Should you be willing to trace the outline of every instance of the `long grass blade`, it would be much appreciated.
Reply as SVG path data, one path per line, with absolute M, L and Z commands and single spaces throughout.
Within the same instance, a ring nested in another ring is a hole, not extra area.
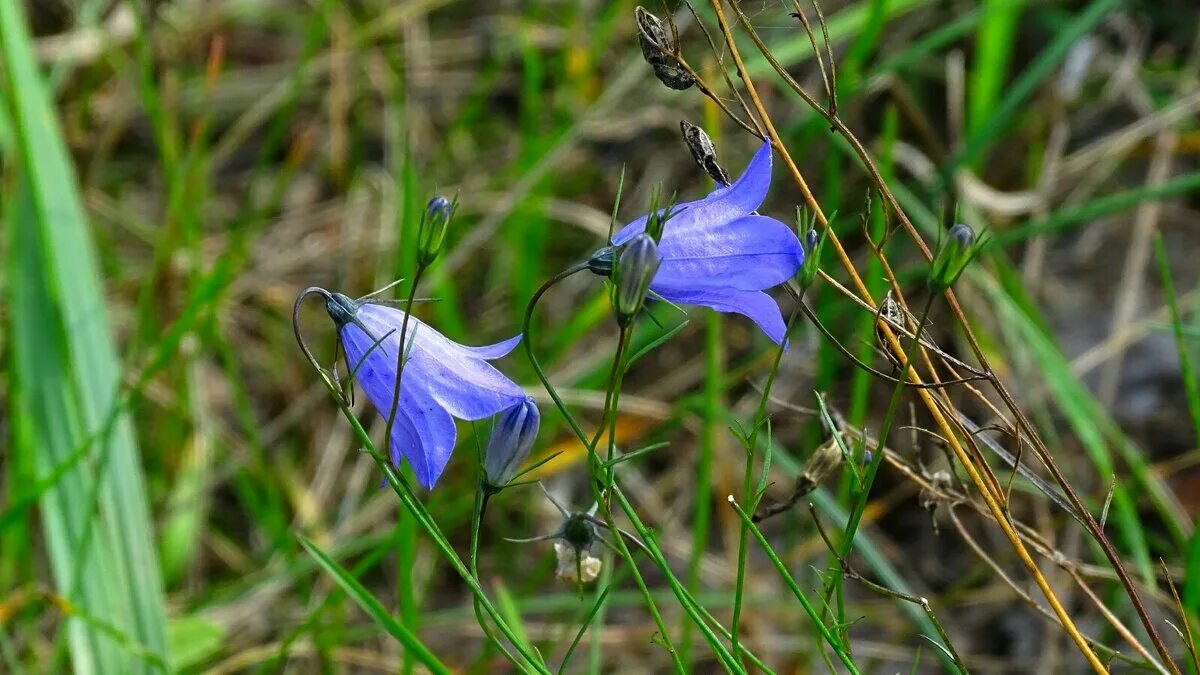
M 4 218 L 13 244 L 7 266 L 12 286 L 11 328 L 16 448 L 40 476 L 64 465 L 78 448 L 90 445 L 85 461 L 69 470 L 40 500 L 43 525 L 55 584 L 66 599 L 78 605 L 81 615 L 102 618 L 109 631 L 73 618 L 67 621 L 71 661 L 76 673 L 160 673 L 168 659 L 162 586 L 137 445 L 127 417 L 110 413 L 118 401 L 119 364 L 110 330 L 94 252 L 76 181 L 32 48 L 20 2 L 0 1 L 0 56 L 19 179 L 13 183 Z
M 381 627 L 398 640 L 413 658 L 436 675 L 448 674 L 452 671 L 445 665 L 410 631 L 392 616 L 374 596 L 356 579 L 312 542 L 302 536 L 298 536 L 300 543 L 334 579 L 351 598 Z

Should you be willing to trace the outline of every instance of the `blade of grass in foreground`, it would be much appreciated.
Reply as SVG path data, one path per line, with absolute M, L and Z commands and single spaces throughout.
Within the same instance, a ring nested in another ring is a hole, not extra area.
M 301 544 L 338 583 L 342 588 L 372 619 L 400 642 L 411 657 L 425 666 L 433 673 L 449 675 L 451 671 L 414 635 L 391 615 L 388 611 L 359 581 L 308 539 L 298 535 Z
M 19 179 L 9 184 L 5 217 L 11 243 L 7 269 L 11 285 L 12 381 L 17 452 L 26 453 L 27 465 L 40 474 L 51 471 L 79 448 L 91 443 L 86 459 L 40 496 L 41 512 L 52 570 L 59 592 L 88 615 L 102 618 L 119 636 L 72 618 L 66 622 L 72 663 L 77 673 L 137 673 L 165 671 L 167 655 L 162 587 L 135 438 L 127 417 L 111 415 L 120 382 L 118 361 L 107 318 L 96 262 L 74 175 L 37 67 L 20 2 L 0 0 L 0 63 L 6 84 L 4 100 L 11 120 Z

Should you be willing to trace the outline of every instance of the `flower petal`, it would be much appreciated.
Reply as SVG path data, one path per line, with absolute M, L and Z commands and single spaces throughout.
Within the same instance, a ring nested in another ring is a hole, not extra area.
M 667 287 L 685 290 L 703 288 L 754 291 L 767 289 L 783 283 L 795 275 L 803 263 L 804 251 L 797 235 L 784 223 L 766 216 L 750 215 L 712 227 L 695 230 L 686 237 L 665 235 L 659 248 L 662 264 L 651 286 L 656 292 Z
M 402 402 L 395 419 L 389 444 L 389 454 L 393 465 L 399 470 L 401 466 L 401 459 L 422 453 L 421 439 L 412 428 L 412 424 L 405 412 L 406 408 Z M 386 423 L 386 417 L 381 410 L 380 415 Z
M 456 428 L 452 416 L 429 391 L 418 382 L 410 389 L 406 381 L 402 386 L 402 399 L 403 415 L 398 415 L 392 434 L 393 442 L 403 439 L 403 433 L 396 431 L 402 427 L 409 427 L 409 432 L 420 441 L 417 447 L 402 452 L 410 464 L 418 481 L 426 488 L 432 488 L 444 470 L 456 444 Z M 404 423 L 399 422 L 400 417 L 404 417 Z
M 521 342 L 523 335 L 519 334 L 511 338 L 491 345 L 476 347 L 454 344 L 458 347 L 474 357 L 489 360 L 497 359 L 507 355 Z
M 669 236 L 685 236 L 697 228 L 703 228 L 727 222 L 749 214 L 760 207 L 768 191 L 771 177 L 771 149 L 769 141 L 764 141 L 740 177 L 731 185 L 716 189 L 702 200 L 678 204 L 674 206 L 675 215 L 668 219 L 664 229 L 663 243 Z M 620 230 L 613 238 L 613 245 L 620 245 L 640 233 L 644 232 L 649 214 L 633 221 Z
M 387 335 L 387 329 L 372 336 L 365 333 L 355 324 L 347 324 L 339 331 L 350 374 L 375 408 L 386 418 L 390 411 L 395 389 L 396 347 L 399 339 L 397 335 Z M 406 388 L 406 383 L 402 383 L 402 388 Z
M 684 304 L 706 306 L 720 312 L 739 313 L 753 320 L 775 344 L 782 344 L 786 336 L 786 326 L 779 308 L 774 299 L 766 293 L 759 291 L 714 290 L 670 290 L 660 293 L 663 297 L 678 304 Z
M 422 485 L 431 488 L 448 461 L 456 440 L 456 429 L 451 415 L 426 388 L 430 380 L 417 364 L 415 354 L 405 367 L 389 445 L 389 453 L 392 463 L 398 467 L 402 458 L 408 460 Z M 341 332 L 348 363 L 359 385 L 384 421 L 390 416 L 395 384 L 395 359 L 399 338 L 398 333 L 393 333 L 372 348 L 378 338 L 389 333 L 387 328 L 370 337 L 354 324 L 346 324 Z M 422 325 L 416 332 L 431 331 L 427 326 Z M 418 326 L 409 326 L 410 331 Z
M 412 316 L 405 340 L 412 339 L 412 349 L 405 367 L 403 379 L 406 383 L 409 377 L 417 378 L 420 385 L 453 416 L 465 420 L 476 420 L 488 417 L 523 400 L 526 396 L 522 389 L 483 359 L 497 358 L 511 350 L 516 338 L 489 347 L 467 348 L 452 341 Z M 404 313 L 394 308 L 364 303 L 355 317 L 375 335 L 392 334 L 386 342 L 393 359 L 392 374 L 394 379 L 394 360 Z M 401 387 L 407 393 L 407 384 Z

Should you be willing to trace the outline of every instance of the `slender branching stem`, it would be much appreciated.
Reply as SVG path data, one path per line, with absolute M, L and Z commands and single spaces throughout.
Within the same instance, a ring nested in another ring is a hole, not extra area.
M 727 499 L 745 527 L 754 536 L 785 582 L 823 637 L 852 675 L 857 675 L 859 671 L 851 656 L 837 637 L 822 620 L 809 600 L 801 590 L 784 563 L 774 551 L 759 528 L 754 524 L 747 510 L 742 508 L 731 496 Z
M 614 497 L 635 528 L 646 550 L 663 573 L 684 610 L 701 631 L 723 664 L 735 673 L 744 671 L 725 649 L 706 621 L 697 604 L 675 577 L 653 537 L 615 483 L 605 486 L 605 495 L 596 494 L 598 503 L 605 507 L 608 497 Z M 561 272 L 547 281 L 535 292 L 526 309 L 523 325 L 524 342 L 527 356 L 537 376 L 572 430 L 588 452 L 590 468 L 593 474 L 593 488 L 598 489 L 595 478 L 606 474 L 593 468 L 599 462 L 594 450 L 599 440 L 599 432 L 594 440 L 589 438 L 547 377 L 533 350 L 531 331 L 533 313 L 540 298 L 552 287 L 566 278 L 587 268 L 586 263 L 580 263 Z M 628 564 L 641 589 L 644 583 L 622 535 L 613 529 L 618 551 Z M 670 653 L 677 668 L 684 668 L 677 652 L 672 646 Z M 645 594 L 652 612 L 656 612 L 651 594 L 645 589 Z M 606 414 L 609 407 L 615 411 L 611 396 L 606 396 Z M 605 524 L 611 528 L 615 526 L 608 512 Z M 664 628 L 660 629 L 665 640 L 667 636 Z
M 950 422 L 938 407 L 936 398 L 927 390 L 918 389 L 917 393 L 960 463 L 980 492 L 1008 541 L 1030 573 L 1080 652 L 1097 673 L 1106 673 L 1105 666 L 1083 636 L 1032 558 L 1009 521 L 1005 508 L 983 479 L 978 468 L 957 438 Z M 710 0 L 732 58 L 749 96 L 763 123 L 774 147 L 816 218 L 824 229 L 839 261 L 848 274 L 859 296 L 874 305 L 870 292 L 852 262 L 780 137 L 766 110 L 741 57 L 725 13 L 722 0 Z M 869 164 L 873 179 L 881 185 L 881 191 L 898 214 L 902 213 L 874 165 Z M 901 346 L 895 333 L 886 322 L 880 322 L 880 328 L 893 350 L 901 354 Z M 731 6 L 762 52 L 768 51 L 734 2 Z M 859 152 L 861 145 L 835 115 L 831 121 Z M 911 376 L 914 383 L 923 382 L 915 369 Z M 931 256 L 924 244 L 919 244 L 928 260 Z M 821 112 L 821 105 L 811 100 L 810 105 Z M 902 214 L 901 219 L 908 229 L 912 226 Z M 1147 622 L 1148 631 L 1154 636 L 1153 626 Z M 1134 598 L 1132 584 L 1126 587 Z M 1163 645 L 1164 660 L 1170 660 Z M 865 148 L 860 156 L 865 156 Z
M 1079 512 L 1090 535 L 1100 546 L 1116 573 L 1143 625 L 1167 667 L 1174 673 L 1180 673 L 1179 668 L 1159 633 L 1122 561 L 1101 527 L 1085 506 L 1026 415 L 994 372 L 954 294 L 951 290 L 946 295 L 949 308 L 963 331 L 966 341 L 999 396 L 1015 418 L 1018 428 L 1026 434 L 1037 456 L 1063 490 L 1072 506 Z M 802 89 L 775 58 L 736 4 L 732 3 L 732 7 L 749 36 L 782 79 L 814 110 L 829 121 L 834 129 L 846 139 L 906 232 L 927 260 L 932 260 L 932 253 L 892 193 L 865 147 L 837 115 L 826 109 Z M 718 0 L 712 0 L 723 32 L 754 104 L 801 192 L 823 226 L 828 225 L 823 213 L 782 143 L 746 74 Z M 829 237 L 843 266 L 848 272 L 862 298 L 870 302 L 870 296 L 835 234 L 831 231 Z M 922 399 L 943 431 L 949 431 L 949 424 L 941 413 L 932 411 L 933 397 L 922 394 Z M 1086 658 L 1086 643 L 1072 624 L 1063 625 Z M 1038 571 L 1031 568 L 1031 574 L 1044 592 L 1051 592 Z M 950 447 L 957 455 L 963 450 L 955 441 Z M 1033 561 L 1018 551 L 1020 556 L 1029 568 Z M 1093 667 L 1102 666 L 1098 659 L 1088 658 Z M 1019 545 L 1010 537 L 1015 549 Z
M 611 508 L 611 489 L 615 482 L 615 466 L 611 463 L 615 453 L 615 442 L 617 406 L 624 371 L 623 360 L 629 343 L 631 328 L 627 327 L 620 329 L 606 395 L 606 402 L 600 429 L 608 428 L 607 468 L 600 462 L 596 447 L 599 436 L 587 448 L 593 493 L 607 527 L 612 533 L 616 548 L 633 574 L 634 579 L 659 632 L 664 647 L 669 653 L 677 673 L 687 673 L 686 669 L 671 639 L 661 614 L 629 548 L 615 521 Z
M 848 520 L 839 553 L 839 559 L 844 559 L 852 546 L 852 541 L 865 510 L 871 488 L 883 460 L 889 434 L 892 429 L 909 373 L 912 368 L 913 357 L 919 347 L 920 336 L 926 325 L 937 295 L 930 293 L 927 299 L 908 350 L 903 357 L 904 364 L 885 413 L 876 443 L 877 449 L 864 475 L 861 496 L 856 502 Z
M 754 488 L 752 479 L 755 460 L 758 435 L 766 422 L 766 413 L 771 391 L 780 366 L 787 343 L 787 338 L 804 302 L 801 295 L 792 311 L 786 324 L 783 341 L 776 348 L 773 362 L 762 390 L 751 428 L 743 438 L 746 452 L 743 479 L 743 498 L 746 502 L 748 511 L 752 513 L 757 510 L 760 495 Z M 731 624 L 732 650 L 735 658 L 739 658 L 742 650 L 739 638 L 739 630 L 743 600 L 746 560 L 748 546 L 749 526 L 743 522 L 739 535 L 738 562 L 735 583 L 734 603 Z

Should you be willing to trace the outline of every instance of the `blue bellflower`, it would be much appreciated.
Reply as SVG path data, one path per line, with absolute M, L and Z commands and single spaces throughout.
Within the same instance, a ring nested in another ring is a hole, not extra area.
M 526 402 L 527 396 L 523 390 L 487 362 L 509 354 L 521 340 L 521 335 L 490 346 L 470 347 L 453 342 L 414 316 L 409 316 L 405 340 L 411 344 L 403 370 L 399 400 L 389 443 L 391 460 L 398 468 L 402 459 L 407 459 L 420 483 L 431 489 L 445 468 L 456 442 L 455 418 L 477 421 Z M 395 388 L 397 357 L 405 312 L 395 308 L 353 300 L 339 293 L 327 295 L 326 309 L 337 325 L 351 373 L 381 416 L 386 420 L 391 410 Z
M 702 200 L 673 205 L 657 248 L 662 263 L 650 286 L 650 290 L 676 304 L 707 306 L 719 312 L 735 312 L 749 317 L 777 344 L 783 344 L 786 328 L 779 305 L 764 291 L 792 279 L 804 261 L 804 250 L 796 234 L 783 222 L 755 213 L 765 199 L 771 179 L 771 151 L 769 142 L 764 142 L 741 176 L 732 184 L 715 190 Z M 649 213 L 628 224 L 613 237 L 613 246 L 620 246 L 644 232 L 649 218 Z

